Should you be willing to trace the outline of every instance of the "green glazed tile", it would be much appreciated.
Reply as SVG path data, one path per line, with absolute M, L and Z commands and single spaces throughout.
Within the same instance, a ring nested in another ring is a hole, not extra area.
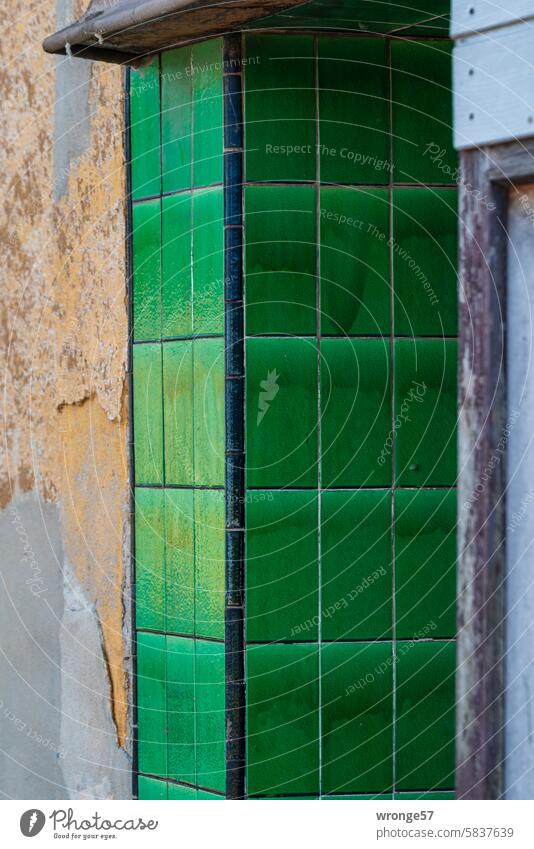
M 142 68 L 131 72 L 130 95 L 131 149 L 132 161 L 131 166 L 132 194 L 134 199 L 157 195 L 161 192 L 160 125 L 159 58 L 155 57 L 146 62 Z
M 246 39 L 245 94 L 245 163 L 247 180 L 288 180 L 295 181 L 315 179 L 316 139 L 315 114 L 315 78 L 313 38 L 308 36 L 248 35 Z
M 195 334 L 222 334 L 224 329 L 224 231 L 223 190 L 218 188 L 205 191 L 195 192 L 193 203 L 193 289 L 194 293 L 193 330 Z
M 193 342 L 194 406 L 194 475 L 196 485 L 209 486 L 222 486 L 224 482 L 224 344 L 222 339 L 198 339 Z
M 449 35 L 449 0 L 428 0 L 424 3 L 419 1 L 416 8 L 411 0 L 408 5 L 386 0 L 367 0 L 327 3 L 318 0 L 293 7 L 280 13 L 263 18 L 248 25 L 254 29 L 281 28 L 285 29 L 298 28 L 351 31 L 359 33 L 363 30 L 375 33 L 388 33 L 402 28 L 402 34 Z
M 455 686 L 454 680 L 455 666 L 455 646 L 453 642 L 405 642 L 399 641 L 396 648 L 397 688 L 396 703 L 397 707 L 396 744 L 397 786 L 399 790 L 409 790 L 451 788 L 454 784 Z
M 204 787 L 224 792 L 226 784 L 225 765 L 225 668 L 224 645 L 219 643 L 196 640 L 196 726 L 197 756 L 197 783 Z
M 134 324 L 133 333 L 135 341 L 147 339 L 159 339 L 161 332 L 161 234 L 160 200 L 153 200 L 134 205 L 133 210 L 133 318 Z
M 391 493 L 387 491 L 331 491 L 322 493 L 321 520 L 322 640 L 390 638 L 392 625 L 391 514 Z
M 196 800 L 198 797 L 196 788 L 183 785 L 176 784 L 169 782 L 168 785 L 168 800 L 180 800 L 185 801 Z
M 224 492 L 220 490 L 197 490 L 194 497 L 195 535 L 195 633 L 200 636 L 224 639 L 224 602 L 225 580 L 225 505 Z
M 397 40 L 392 42 L 392 54 L 393 152 L 396 182 L 425 183 L 454 183 L 458 166 L 456 154 L 453 149 L 452 130 L 451 43 L 443 40 L 421 42 L 405 40 Z
M 141 633 L 137 633 L 137 689 L 138 711 L 138 749 L 139 771 L 155 775 L 167 776 L 166 705 L 165 670 L 166 663 L 165 636 L 159 634 Z
M 245 219 L 246 323 L 248 335 L 269 333 L 316 334 L 316 231 L 315 190 L 308 186 L 255 186 L 245 188 Z
M 196 778 L 195 741 L 195 692 L 195 640 L 188 638 L 166 636 L 167 662 L 167 704 L 168 776 L 175 780 L 194 783 Z
M 279 795 L 273 796 L 269 796 L 251 795 L 246 798 L 256 800 L 269 800 L 282 801 L 286 800 L 290 801 L 301 800 L 312 801 L 317 800 L 321 797 L 315 796 L 311 795 L 301 795 L 283 796 Z
M 386 43 L 384 39 L 360 38 L 324 38 L 319 38 L 319 111 L 320 173 L 322 182 L 387 184 L 389 180 L 389 133 L 388 72 L 386 60 Z
M 402 486 L 425 486 L 454 485 L 457 474 L 456 467 L 457 343 L 452 340 L 418 340 L 395 340 L 395 407 L 398 424 L 395 435 L 395 452 L 396 484 Z
M 187 634 L 194 634 L 194 512 L 193 489 L 165 489 L 164 494 L 165 503 L 166 577 L 166 631 Z
M 455 791 L 443 791 L 441 792 L 400 793 L 394 795 L 395 800 L 415 800 L 419 799 L 434 800 L 455 800 Z
M 253 641 L 296 640 L 312 641 L 317 639 L 318 627 L 318 511 L 317 492 L 272 491 L 264 492 L 253 491 L 248 494 L 246 512 L 246 562 L 247 640 Z
M 194 186 L 199 187 L 222 182 L 223 172 L 223 94 L 222 71 L 222 39 L 215 39 L 194 44 L 192 50 L 192 64 L 194 127 L 193 149 L 194 157 Z
M 192 86 L 191 63 L 191 50 L 188 46 L 174 50 L 166 51 L 161 54 L 161 119 L 162 141 L 162 177 L 163 193 L 191 187 Z
M 164 506 L 162 489 L 142 488 L 135 489 L 135 558 L 136 580 L 136 627 L 154 630 L 164 630 L 165 624 L 165 549 Z
M 395 299 L 395 333 L 403 335 L 438 335 L 452 336 L 457 333 L 457 238 L 458 224 L 456 191 L 447 189 L 395 189 L 393 193 L 393 268 Z
M 165 443 L 165 479 L 167 484 L 189 485 L 193 483 L 193 343 L 187 339 L 178 341 L 166 342 L 163 346 L 163 378 L 164 400 Z
M 246 350 L 246 420 L 247 486 L 271 487 L 276 486 L 313 486 L 317 484 L 317 349 L 315 340 L 282 338 L 266 339 L 248 339 Z
M 321 427 L 322 449 L 322 486 L 365 486 L 388 485 L 391 481 L 391 459 L 387 451 L 386 442 L 391 433 L 391 401 L 389 340 L 323 339 L 321 343 Z
M 161 344 L 146 344 L 134 345 L 133 350 L 134 428 L 135 480 L 136 484 L 157 484 L 163 482 L 163 425 L 162 402 L 162 359 Z
M 391 27 L 391 11 L 387 0 L 361 0 L 357 2 L 351 0 L 347 2 L 327 3 L 316 1 L 294 7 L 275 15 L 270 16 L 252 24 L 253 27 L 305 27 L 325 29 L 352 30 L 360 31 L 364 29 L 387 33 Z
M 389 238 L 389 199 L 387 190 L 323 188 L 320 195 L 321 271 L 321 332 L 330 335 L 367 335 L 388 334 L 390 329 Z
M 407 33 L 448 35 L 450 12 L 450 0 L 404 0 L 400 4 L 394 0 L 390 0 L 388 7 L 388 16 L 393 28 L 405 27 Z
M 198 789 L 197 792 L 197 800 L 225 800 L 224 796 Z
M 187 192 L 174 196 L 162 198 L 162 337 L 167 337 L 192 335 L 192 312 L 193 304 L 191 248 L 192 238 L 192 207 L 191 194 Z
M 247 742 L 248 752 L 247 789 L 249 794 L 264 794 L 268 795 L 318 793 L 319 782 L 318 651 L 315 645 L 293 644 L 273 644 L 247 647 Z
M 398 639 L 429 636 L 434 637 L 454 637 L 456 633 L 456 609 L 455 605 L 456 589 L 456 495 L 455 491 L 397 491 L 395 495 L 395 592 L 396 634 Z
M 140 775 L 138 779 L 138 798 L 141 800 L 167 800 L 167 783 L 164 781 Z
M 327 800 L 392 800 L 394 795 L 388 794 L 360 794 L 356 795 L 350 794 L 345 795 L 339 795 L 323 796 L 322 799 Z
M 323 791 L 329 794 L 344 792 L 375 792 L 386 793 L 391 789 L 393 778 L 393 734 L 392 721 L 393 701 L 392 648 L 390 643 L 331 643 L 322 647 L 322 683 Z

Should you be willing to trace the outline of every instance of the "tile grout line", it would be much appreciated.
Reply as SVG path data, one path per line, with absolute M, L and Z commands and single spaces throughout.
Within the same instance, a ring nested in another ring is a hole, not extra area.
M 321 272 L 320 249 L 320 195 L 321 191 L 320 154 L 319 97 L 319 36 L 314 34 L 314 71 L 315 139 L 316 144 L 315 163 L 315 202 L 316 282 L 316 328 L 317 350 L 317 508 L 317 569 L 318 591 L 318 634 L 317 638 L 318 652 L 318 663 L 317 667 L 318 681 L 318 732 L 319 742 L 318 751 L 319 757 L 318 770 L 319 800 L 323 795 L 323 727 L 322 704 L 322 573 L 321 551 L 322 547 L 321 529 L 322 513 L 321 496 L 322 476 L 321 472 L 322 460 L 321 403 Z
M 393 184 L 392 176 L 394 147 L 393 142 L 393 74 L 391 40 L 386 40 L 386 47 L 388 84 L 389 157 L 390 161 L 389 182 L 388 192 L 389 196 L 389 255 L 390 295 L 390 343 L 391 403 L 391 423 L 392 431 L 391 464 L 391 561 L 392 575 L 391 579 L 392 607 L 391 611 L 392 619 L 392 733 L 392 795 L 395 796 L 397 775 L 396 750 L 396 715 L 397 711 L 396 686 L 397 673 L 396 666 L 396 616 L 395 593 L 396 586 L 395 575 L 395 426 L 395 313 L 393 235 Z
M 197 543 L 197 533 L 195 517 L 195 485 L 196 481 L 195 456 L 195 375 L 194 366 L 195 346 L 191 338 L 191 392 L 192 420 L 193 428 L 191 446 L 192 495 L 193 571 L 193 630 L 195 634 L 193 650 L 193 736 L 195 781 L 198 776 L 198 759 L 197 736 L 198 731 L 197 702 L 197 637 L 196 633 L 197 601 L 196 585 L 197 581 L 196 553 Z M 195 140 L 194 117 L 195 113 L 194 92 L 193 47 L 189 46 L 190 92 L 191 113 L 190 138 L 190 213 L 190 228 L 189 251 L 191 306 L 191 333 L 193 337 L 195 306 L 194 275 L 194 253 L 193 249 L 194 229 L 194 170 Z
M 162 468 L 161 481 L 162 503 L 159 507 L 162 511 L 163 582 L 163 625 L 162 634 L 164 642 L 164 683 L 165 725 L 165 779 L 169 778 L 169 730 L 168 726 L 169 704 L 168 680 L 169 676 L 169 656 L 167 648 L 167 564 L 165 482 L 166 478 L 165 455 L 165 399 L 164 366 L 162 338 L 163 308 L 163 214 L 161 197 L 163 185 L 163 141 L 161 56 L 158 56 L 158 96 L 159 112 L 158 116 L 159 126 L 159 194 L 158 198 L 159 210 L 159 326 L 160 333 L 158 341 L 161 382 L 161 396 Z

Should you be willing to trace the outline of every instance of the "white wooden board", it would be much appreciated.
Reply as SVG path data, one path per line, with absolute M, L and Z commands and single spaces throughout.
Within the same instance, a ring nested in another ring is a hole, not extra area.
M 469 34 L 475 34 L 484 30 L 527 19 L 534 17 L 534 0 L 452 0 L 451 36 L 455 38 Z
M 461 149 L 499 142 L 534 136 L 534 22 L 513 25 L 457 41 L 453 53 L 454 117 L 454 141 L 456 149 Z

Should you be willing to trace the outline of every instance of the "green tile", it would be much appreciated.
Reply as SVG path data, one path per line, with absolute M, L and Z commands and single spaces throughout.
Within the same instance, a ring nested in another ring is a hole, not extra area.
M 451 790 L 452 791 L 409 793 L 401 793 L 395 794 L 395 800 L 415 800 L 419 799 L 434 800 L 438 800 L 442 801 L 455 799 L 455 792 Z
M 194 476 L 196 485 L 207 486 L 224 485 L 224 344 L 222 339 L 198 339 L 193 344 L 194 404 Z
M 389 340 L 323 339 L 321 343 L 321 427 L 322 449 L 322 486 L 367 486 L 386 485 L 391 482 L 391 462 L 387 456 L 382 463 L 382 453 L 392 429 L 391 414 L 390 362 Z
M 393 778 L 393 735 L 392 720 L 393 702 L 392 647 L 390 643 L 331 643 L 322 647 L 322 689 L 323 791 L 328 794 L 346 792 L 375 792 L 386 793 L 391 790 Z
M 416 6 L 412 0 L 406 3 L 399 3 L 394 0 L 352 0 L 325 3 L 321 0 L 305 3 L 252 23 L 252 28 L 304 28 L 352 31 L 359 33 L 363 30 L 379 33 L 387 33 L 403 28 L 410 33 L 447 35 L 449 31 L 449 0 L 418 0 Z
M 283 801 L 285 800 L 292 801 L 300 800 L 313 801 L 317 800 L 321 797 L 310 795 L 303 795 L 281 796 L 282 795 L 269 796 L 251 795 L 246 798 L 257 800 L 268 800 Z
M 421 31 L 431 31 L 438 29 L 442 31 L 443 35 L 448 35 L 448 20 L 450 16 L 450 0 L 404 0 L 400 2 L 396 0 L 389 0 L 389 20 L 396 26 L 409 26 L 413 27 L 418 24 Z M 439 16 L 438 21 L 433 19 Z
M 191 193 L 185 192 L 175 196 L 162 198 L 162 336 L 166 337 L 191 335 L 192 327 L 193 293 L 191 252 L 192 236 L 192 208 Z
M 165 443 L 165 480 L 167 484 L 189 485 L 193 483 L 193 343 L 187 339 L 163 344 L 163 378 L 164 400 Z
M 163 192 L 175 191 L 190 187 L 192 174 L 191 163 L 192 101 L 191 47 L 185 47 L 161 53 L 161 120 L 162 142 L 162 178 Z
M 295 181 L 315 179 L 316 139 L 315 114 L 315 75 L 313 38 L 309 36 L 247 35 L 246 40 L 245 93 L 245 163 L 247 180 L 288 180 Z
M 162 358 L 161 345 L 156 343 L 133 345 L 134 430 L 135 478 L 136 484 L 158 484 L 163 482 L 163 422 L 162 399 Z
M 196 729 L 197 751 L 197 783 L 202 786 L 224 792 L 226 784 L 225 765 L 225 668 L 224 645 L 219 643 L 196 640 Z
M 392 54 L 393 152 L 396 182 L 425 183 L 454 183 L 458 165 L 457 156 L 453 149 L 452 130 L 451 43 L 446 41 L 422 41 L 396 40 L 392 42 Z
M 180 800 L 184 801 L 197 800 L 198 797 L 196 788 L 183 785 L 176 784 L 169 782 L 168 785 L 168 800 Z
M 138 798 L 141 800 L 167 800 L 167 783 L 164 781 L 140 775 L 138 779 Z
M 391 299 L 389 277 L 389 193 L 384 189 L 356 189 L 322 188 L 320 199 L 321 332 L 330 335 L 369 335 L 388 334 L 390 330 Z
M 133 331 L 134 340 L 159 339 L 161 332 L 161 229 L 160 200 L 151 200 L 133 206 L 133 320 L 134 324 Z
M 222 182 L 223 168 L 223 104 L 222 71 L 222 39 L 216 39 L 194 44 L 192 50 L 193 112 L 194 137 L 193 142 L 194 164 L 194 186 L 199 187 Z
M 135 489 L 135 567 L 136 589 L 136 627 L 154 630 L 164 630 L 165 624 L 165 539 L 163 490 L 159 489 L 143 488 Z
M 457 289 L 457 235 L 458 227 L 457 204 L 457 192 L 453 189 L 395 189 L 393 193 L 393 274 L 395 294 L 395 333 L 403 335 L 438 335 L 452 336 L 457 333 L 458 294 Z
M 195 192 L 193 202 L 193 277 L 194 303 L 193 330 L 195 334 L 222 334 L 224 330 L 224 227 L 223 190 L 219 188 Z
M 385 40 L 373 38 L 329 38 L 321 37 L 318 45 L 320 173 L 322 182 L 387 184 L 389 180 L 389 124 L 388 75 Z
M 317 349 L 315 340 L 282 338 L 266 339 L 248 339 L 246 350 L 246 417 L 247 485 L 263 487 L 280 486 L 293 487 L 317 485 Z
M 225 800 L 224 796 L 198 789 L 197 792 L 197 800 Z
M 246 562 L 247 637 L 249 641 L 300 640 L 312 641 L 317 639 L 318 629 L 318 508 L 317 493 L 301 491 L 253 491 L 248 493 L 246 511 Z
M 195 633 L 202 636 L 224 639 L 224 601 L 225 579 L 225 505 L 224 492 L 220 490 L 196 490 L 194 497 L 195 535 Z
M 192 489 L 166 489 L 164 493 L 165 507 L 166 571 L 166 631 L 188 634 L 194 634 L 194 516 L 193 493 Z
M 392 626 L 391 511 L 391 493 L 387 491 L 331 491 L 322 493 L 321 520 L 322 640 L 390 638 Z
M 452 340 L 395 340 L 395 409 L 396 413 L 395 450 L 396 484 L 403 486 L 425 486 L 454 485 L 457 474 L 456 465 L 457 343 Z
M 293 334 L 316 334 L 316 230 L 315 189 L 308 186 L 254 186 L 245 189 L 245 218 L 246 322 L 248 334 L 284 333 Z
M 396 756 L 397 786 L 399 790 L 448 789 L 454 785 L 455 681 L 455 646 L 453 642 L 406 642 L 398 641 L 396 649 L 397 656 L 396 731 Z
M 188 638 L 166 636 L 167 662 L 167 704 L 168 776 L 173 779 L 194 784 L 196 777 L 195 740 L 195 640 Z
M 132 160 L 131 165 L 132 195 L 134 199 L 158 195 L 161 191 L 160 130 L 160 105 L 159 58 L 155 57 L 143 64 L 142 68 L 131 71 L 130 98 L 131 147 Z
M 345 795 L 339 795 L 323 796 L 322 799 L 327 800 L 392 800 L 394 795 L 388 794 L 347 794 Z
M 397 491 L 395 496 L 395 590 L 396 633 L 398 639 L 429 636 L 434 637 L 454 637 L 456 633 L 456 493 L 452 491 L 421 491 Z
M 166 704 L 165 669 L 166 663 L 165 636 L 151 633 L 137 633 L 137 690 L 138 712 L 138 748 L 139 770 L 147 774 L 167 776 Z
M 265 795 L 319 793 L 319 734 L 318 651 L 316 646 L 300 644 L 270 644 L 272 645 L 249 646 L 247 650 L 247 764 L 247 793 Z

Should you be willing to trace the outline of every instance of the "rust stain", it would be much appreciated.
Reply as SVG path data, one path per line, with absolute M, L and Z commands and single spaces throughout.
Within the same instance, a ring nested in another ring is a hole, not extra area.
M 42 4 L 14 17 L 8 3 L 0 13 L 0 24 L 11 34 L 1 45 L 0 81 L 3 93 L 3 123 L 0 132 L 0 248 L 2 252 L 0 331 L 4 355 L 3 370 L 2 438 L 0 442 L 0 507 L 7 505 L 15 493 L 35 491 L 44 499 L 60 504 L 66 549 L 71 564 L 95 605 L 100 621 L 105 661 L 109 670 L 112 709 L 120 746 L 128 739 L 128 687 L 124 665 L 123 596 L 125 544 L 128 534 L 128 480 L 125 401 L 127 341 L 127 316 L 125 300 L 124 195 L 122 136 L 122 71 L 115 66 L 93 64 L 90 87 L 91 140 L 88 150 L 70 169 L 67 192 L 58 204 L 53 203 L 53 133 L 55 86 L 55 60 L 45 55 L 39 46 L 43 35 L 54 30 L 55 4 Z

